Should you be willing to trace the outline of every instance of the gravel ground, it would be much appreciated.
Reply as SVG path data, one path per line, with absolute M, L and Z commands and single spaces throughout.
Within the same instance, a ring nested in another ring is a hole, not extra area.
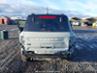
M 20 72 L 19 67 L 21 68 L 19 65 L 22 63 L 20 59 L 20 47 L 18 37 L 18 29 L 16 25 L 11 25 L 13 26 L 9 25 L 0 25 L 0 30 L 2 31 L 3 30 L 7 30 L 8 31 L 9 39 L 5 40 L 0 40 L 0 73 L 14 73 L 18 72 L 18 69 Z
M 70 60 L 62 59 L 64 60 L 60 59 L 52 59 L 49 61 L 33 61 L 25 62 L 25 63 L 21 61 L 20 56 L 20 49 L 19 45 L 15 45 L 15 44 L 19 43 L 18 41 L 18 37 L 17 39 L 13 38 L 15 39 L 4 40 L 6 41 L 0 41 L 0 52 L 2 51 L 3 53 L 0 53 L 0 62 L 1 62 L 2 58 L 5 59 L 2 57 L 1 56 L 5 53 L 7 53 L 8 52 L 4 50 L 9 50 L 12 51 L 13 45 L 15 49 L 15 56 L 12 58 L 14 59 L 10 58 L 11 59 L 12 59 L 4 68 L 4 70 L 0 73 L 97 73 L 97 51 L 96 53 L 97 49 L 97 33 L 96 31 L 92 31 L 90 30 L 86 31 L 78 30 L 79 31 L 74 31 L 76 36 L 75 41 L 76 39 L 76 51 L 72 56 Z M 11 55 L 9 54 L 4 54 L 7 55 Z M 8 46 L 10 46 L 9 49 L 8 48 Z M 2 45 L 4 44 L 7 46 Z M 17 49 L 15 48 L 16 46 L 17 48 Z
M 10 67 L 10 66 L 15 63 L 14 58 L 16 60 L 20 60 L 20 57 L 16 57 L 16 56 L 20 56 L 20 47 L 18 39 L 9 39 L 7 40 L 1 40 L 0 43 L 0 71 L 3 73 L 8 73 L 8 71 L 12 70 L 8 68 Z M 13 66 L 12 65 L 12 67 L 13 67 Z M 15 68 L 15 67 L 14 66 L 14 68 Z
M 18 25 L 0 25 L 0 30 L 8 30 L 9 31 L 13 29 L 18 29 L 17 26 Z

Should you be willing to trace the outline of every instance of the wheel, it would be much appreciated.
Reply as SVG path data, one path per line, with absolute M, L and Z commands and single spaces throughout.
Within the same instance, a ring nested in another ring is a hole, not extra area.
M 33 61 L 33 58 L 31 57 L 27 57 L 23 55 L 21 55 L 21 60 L 24 61 L 22 62 Z
M 28 58 L 26 56 L 22 55 L 21 54 L 21 59 L 23 62 L 27 62 L 28 60 Z

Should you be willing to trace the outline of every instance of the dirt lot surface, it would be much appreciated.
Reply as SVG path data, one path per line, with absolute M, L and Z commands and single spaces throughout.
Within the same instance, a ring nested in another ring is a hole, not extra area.
M 18 40 L 18 36 L 17 38 L 11 38 L 8 40 L 1 40 L 0 43 L 0 72 L 3 73 L 97 73 L 97 33 L 96 29 L 95 31 L 87 30 L 88 31 L 79 30 L 75 30 L 74 33 L 76 36 L 75 41 L 76 41 L 75 45 L 76 43 L 76 52 L 72 55 L 71 59 L 68 60 L 64 59 L 63 60 L 59 59 L 52 59 L 49 61 L 33 61 L 25 62 L 25 63 L 21 61 L 20 52 L 20 45 Z

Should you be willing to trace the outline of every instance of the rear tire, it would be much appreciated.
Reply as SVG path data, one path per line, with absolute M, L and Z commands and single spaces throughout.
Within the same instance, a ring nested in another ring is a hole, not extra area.
M 27 57 L 23 55 L 21 55 L 21 59 L 23 62 L 27 62 Z

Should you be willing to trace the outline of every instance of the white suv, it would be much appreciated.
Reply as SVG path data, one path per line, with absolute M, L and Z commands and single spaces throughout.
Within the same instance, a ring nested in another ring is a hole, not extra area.
M 66 57 L 68 57 L 69 53 L 70 55 L 69 46 L 70 35 L 71 29 L 71 25 L 69 24 L 68 17 L 66 15 L 62 15 L 46 14 L 31 14 L 33 15 L 29 15 L 27 19 L 27 22 L 25 26 L 23 31 L 20 33 L 19 40 L 22 46 L 21 51 L 21 53 L 23 60 L 27 61 L 25 60 L 30 59 L 40 59 L 38 58 L 42 59 L 42 56 L 44 59 L 45 55 L 47 58 L 47 56 L 50 55 L 54 56 L 52 55 L 63 58 Z

